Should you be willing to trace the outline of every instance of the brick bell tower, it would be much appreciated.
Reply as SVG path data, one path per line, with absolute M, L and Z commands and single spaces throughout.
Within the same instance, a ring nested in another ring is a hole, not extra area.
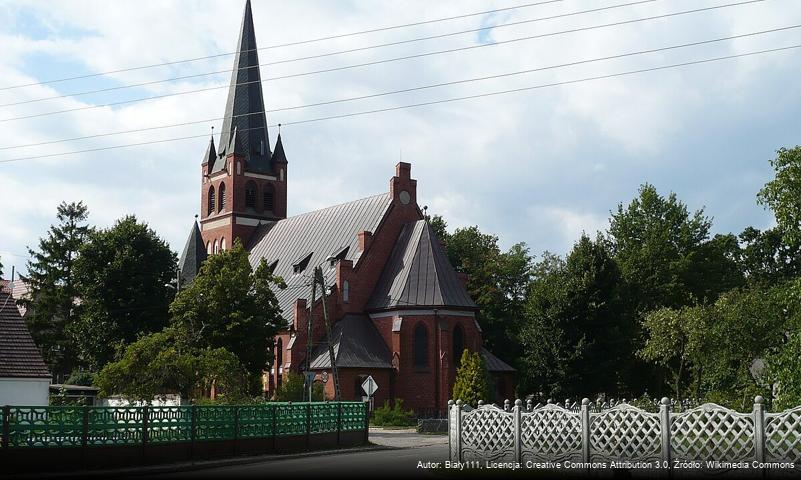
M 287 163 L 280 132 L 272 152 L 270 146 L 250 0 L 246 1 L 227 99 L 223 124 L 217 147 L 212 136 L 202 162 L 200 230 L 208 253 L 214 253 L 231 247 L 238 237 L 246 247 L 252 234 L 260 224 L 286 218 L 287 204 Z

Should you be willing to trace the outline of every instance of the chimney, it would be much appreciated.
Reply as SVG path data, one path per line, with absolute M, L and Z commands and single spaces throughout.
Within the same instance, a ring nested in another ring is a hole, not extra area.
M 358 235 L 359 249 L 360 247 L 361 252 L 365 252 L 370 246 L 373 240 L 373 236 L 372 232 L 364 230 L 359 232 Z

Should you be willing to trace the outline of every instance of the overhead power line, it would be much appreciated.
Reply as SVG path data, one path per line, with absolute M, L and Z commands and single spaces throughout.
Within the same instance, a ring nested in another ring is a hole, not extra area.
M 404 60 L 420 58 L 435 55 L 450 53 L 537 39 L 554 36 L 617 26 L 702 12 L 729 7 L 763 2 L 767 0 L 747 0 L 739 2 L 731 3 L 659 15 L 578 28 L 499 41 L 493 43 L 473 45 L 462 47 L 410 55 L 346 66 L 332 68 L 302 73 L 266 78 L 259 81 L 242 82 L 234 85 L 239 86 L 262 82 L 331 72 Z M 71 112 L 116 106 L 144 101 L 197 93 L 221 89 L 230 88 L 230 84 L 145 97 L 96 105 L 88 105 L 81 107 L 1 119 L 0 123 L 32 118 L 36 118 Z
M 487 76 L 424 85 L 402 89 L 360 96 L 265 110 L 246 114 L 205 119 L 180 123 L 83 136 L 57 140 L 12 146 L 0 147 L 0 150 L 6 150 L 38 146 L 133 133 L 200 124 L 245 116 L 281 112 L 367 99 L 440 87 L 507 77 L 573 66 L 672 50 L 709 44 L 801 28 L 801 23 L 795 25 L 705 40 L 625 53 L 546 66 Z
M 521 92 L 558 86 L 568 85 L 645 73 L 708 63 L 769 53 L 785 51 L 801 48 L 801 44 L 795 44 L 786 46 L 743 53 L 659 66 L 584 78 L 549 83 L 459 97 L 403 105 L 307 119 L 281 123 L 285 126 L 301 124 L 360 116 L 411 108 L 434 105 Z M 7 163 L 100 151 L 185 140 L 208 137 L 208 134 L 181 137 L 111 146 L 82 150 L 0 160 L 0 163 Z M 271 129 L 280 124 L 270 124 Z
M 320 58 L 373 49 L 447 37 L 513 26 L 586 14 L 659 1 L 660 0 L 641 0 L 632 2 L 603 7 L 584 10 L 520 21 L 491 25 L 479 28 L 441 34 L 361 47 L 315 55 L 268 62 L 257 65 L 200 73 L 144 82 L 117 86 L 26 100 L 12 103 L 0 104 L 3 107 L 35 103 L 62 98 L 82 96 L 93 94 L 127 89 L 215 75 L 237 71 Z
M 466 18 L 500 12 L 562 2 L 564 0 L 545 0 L 545 1 L 529 3 L 489 10 L 435 19 L 377 28 L 327 36 L 280 44 L 271 45 L 255 49 L 243 50 L 243 52 L 280 48 L 337 39 L 346 37 L 380 32 L 403 28 Z M 0 87 L 0 91 L 39 85 L 48 84 L 95 77 L 113 74 L 192 62 L 233 55 L 239 52 L 228 52 L 217 54 L 173 61 L 125 68 L 96 73 L 29 83 Z

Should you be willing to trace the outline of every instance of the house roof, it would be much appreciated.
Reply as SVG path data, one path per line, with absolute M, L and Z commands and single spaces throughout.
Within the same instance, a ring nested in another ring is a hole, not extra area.
M 247 0 L 240 30 L 230 83 L 220 141 L 218 145 L 218 157 L 211 169 L 212 173 L 222 170 L 225 165 L 224 156 L 234 152 L 245 156 L 245 170 L 267 173 L 272 173 L 270 145 L 263 96 L 257 48 L 250 0 Z
M 328 286 L 334 283 L 335 271 L 325 260 L 328 256 L 340 254 L 340 258 L 356 262 L 361 254 L 359 250 L 357 233 L 364 230 L 375 232 L 393 203 L 389 193 L 374 196 L 302 214 L 262 225 L 254 234 L 254 239 L 249 247 L 251 263 L 255 268 L 263 257 L 269 265 L 277 261 L 274 274 L 282 277 L 288 285 L 286 289 L 275 291 L 284 317 L 288 322 L 292 322 L 292 309 L 294 301 L 299 298 L 310 299 L 310 278 L 315 266 L 322 264 Z M 292 265 L 310 255 L 307 266 L 303 271 L 295 273 Z M 348 252 L 341 254 L 346 247 Z
M 0 377 L 29 378 L 52 378 L 44 362 L 40 353 L 29 332 L 11 295 L 6 290 L 0 290 Z
M 477 308 L 454 271 L 431 226 L 424 219 L 404 225 L 367 306 L 368 310 L 423 307 L 450 307 L 472 309 Z
M 367 315 L 348 314 L 333 325 L 332 332 L 332 341 L 334 348 L 335 360 L 338 368 L 392 368 L 390 351 L 372 322 Z M 326 369 L 331 367 L 330 356 L 327 345 L 318 345 L 312 353 L 311 369 Z
M 486 365 L 488 371 L 493 372 L 516 372 L 516 369 L 506 363 L 487 350 L 486 348 L 482 348 L 482 355 L 484 358 Z
M 193 222 L 193 226 L 178 263 L 178 268 L 180 280 L 180 284 L 182 288 L 192 282 L 199 271 L 202 263 L 207 257 L 207 251 L 202 238 L 197 222 Z

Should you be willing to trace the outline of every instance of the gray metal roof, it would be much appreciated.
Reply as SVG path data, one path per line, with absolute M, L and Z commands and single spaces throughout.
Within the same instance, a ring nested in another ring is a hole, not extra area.
M 333 325 L 332 332 L 332 340 L 337 368 L 392 368 L 391 361 L 391 353 L 374 325 L 367 315 L 348 314 Z M 312 354 L 311 369 L 326 369 L 331 367 L 327 345 L 317 345 Z
M 429 307 L 452 307 L 476 309 L 477 305 L 472 300 L 459 279 L 428 222 L 423 220 L 405 224 L 366 308 L 372 310 L 398 308 Z
M 228 95 L 219 146 L 218 159 L 210 171 L 215 172 L 224 169 L 225 161 L 221 158 L 233 151 L 240 153 L 246 157 L 245 169 L 252 171 L 272 172 L 270 146 L 260 74 L 258 55 L 250 0 L 247 0 L 240 30 Z
M 178 269 L 181 289 L 192 282 L 199 271 L 202 263 L 207 259 L 207 251 L 202 238 L 197 222 L 193 222 L 193 226 L 178 263 Z
M 486 365 L 488 371 L 493 372 L 516 372 L 516 369 L 501 360 L 485 348 L 482 348 L 482 355 L 484 358 Z
M 23 378 L 50 378 L 51 375 L 43 360 L 39 350 L 31 336 L 10 293 L 0 287 L 0 378 L 6 377 Z
M 344 259 L 356 262 L 360 254 L 357 234 L 364 229 L 375 233 L 391 205 L 391 196 L 387 193 L 370 197 L 287 218 L 261 226 L 254 234 L 254 240 L 249 247 L 251 263 L 255 268 L 263 257 L 269 265 L 278 260 L 273 274 L 283 277 L 287 284 L 287 289 L 276 291 L 276 295 L 283 312 L 283 316 L 289 323 L 292 319 L 292 307 L 295 300 L 300 298 L 310 299 L 310 279 L 314 267 L 321 264 L 328 285 L 333 284 L 336 271 L 324 260 L 331 255 L 335 255 L 348 246 Z M 292 264 L 311 254 L 306 270 L 298 274 L 294 273 Z

